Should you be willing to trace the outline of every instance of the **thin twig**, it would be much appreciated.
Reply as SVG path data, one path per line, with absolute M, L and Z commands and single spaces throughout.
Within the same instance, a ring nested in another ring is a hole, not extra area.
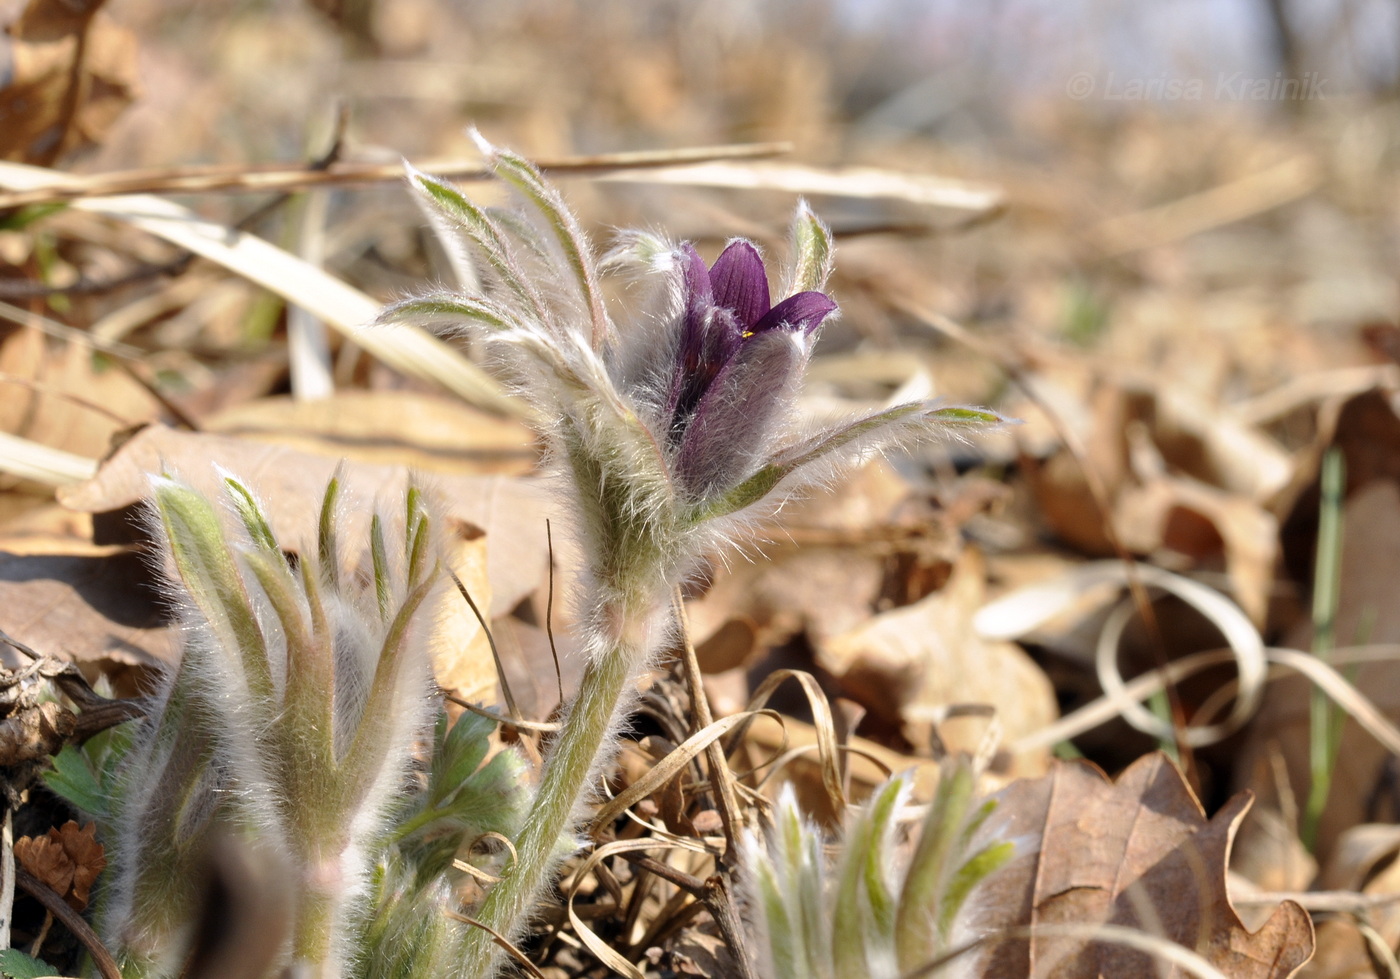
M 73 737 L 76 742 L 81 743 L 94 734 L 127 720 L 145 715 L 149 704 L 144 698 L 114 699 L 104 697 L 96 692 L 73 663 L 60 661 L 44 656 L 26 644 L 15 639 L 0 629 L 0 644 L 8 645 L 28 658 L 40 674 L 50 679 L 81 710 Z
M 712 782 L 716 789 L 716 803 L 725 831 L 726 847 L 724 855 L 727 859 L 737 853 L 738 838 L 743 827 L 741 810 L 734 787 L 734 776 L 728 765 L 720 739 L 716 739 L 705 749 Z M 694 647 L 689 634 L 689 620 L 682 593 L 678 586 L 673 597 L 681 642 L 681 660 L 685 671 L 694 713 L 694 732 L 710 727 L 713 720 Z
M 22 867 L 16 867 L 16 881 L 19 887 L 37 900 L 65 926 L 84 946 L 104 979 L 123 979 L 114 959 L 97 935 L 82 917 L 68 905 L 64 899 L 45 884 L 30 874 Z
M 450 568 L 449 575 L 462 596 L 468 604 L 485 634 L 494 662 L 509 715 L 512 720 L 519 720 L 522 716 L 518 709 L 507 678 L 494 636 L 482 613 L 463 582 Z
M 390 164 L 339 162 L 321 169 L 306 165 L 222 165 L 119 171 L 79 178 L 77 182 L 0 194 L 0 210 L 95 197 L 135 194 L 186 194 L 216 192 L 289 192 L 315 187 L 403 181 L 403 163 Z M 674 166 L 720 160 L 751 159 L 791 153 L 792 143 L 770 142 L 562 157 L 535 161 L 541 169 L 564 175 Z M 479 161 L 437 160 L 414 164 L 421 170 L 460 181 L 492 179 L 492 171 Z

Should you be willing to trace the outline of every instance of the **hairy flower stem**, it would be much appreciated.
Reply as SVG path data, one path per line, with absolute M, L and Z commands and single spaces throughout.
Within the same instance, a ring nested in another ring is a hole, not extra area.
M 536 905 L 540 892 L 551 882 L 559 838 L 571 827 L 573 814 L 609 732 L 625 688 L 649 651 L 624 638 L 591 660 L 585 670 L 578 693 L 543 765 L 538 792 L 523 828 L 515 842 L 516 858 L 500 882 L 492 888 L 474 918 L 492 930 L 515 939 Z M 467 934 L 464 948 L 465 976 L 483 979 L 493 974 L 503 952 L 485 929 L 475 928 Z
M 312 979 L 337 979 L 339 971 L 335 966 L 331 952 L 335 906 L 335 897 L 323 888 L 305 887 L 301 895 L 294 935 L 294 954 L 301 970 L 297 975 Z

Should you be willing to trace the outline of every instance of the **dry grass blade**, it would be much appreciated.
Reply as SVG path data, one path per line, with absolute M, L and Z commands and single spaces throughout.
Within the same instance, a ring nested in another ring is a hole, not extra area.
M 494 941 L 519 965 L 531 976 L 537 979 L 547 979 L 544 975 L 519 948 L 495 931 L 473 918 L 447 909 L 444 914 L 450 918 L 473 927 L 484 929 L 490 933 Z
M 1323 182 L 1323 172 L 1314 160 L 1306 157 L 1295 157 L 1260 172 L 1154 208 L 1105 221 L 1090 233 L 1108 255 L 1116 255 L 1169 243 L 1217 227 L 1245 219 L 1306 196 Z
M 743 812 L 738 802 L 734 776 L 728 765 L 722 746 L 716 741 L 705 747 L 709 774 L 717 805 L 724 826 L 726 842 L 726 856 L 735 850 L 742 826 Z M 714 723 L 695 649 L 690 637 L 689 619 L 680 587 L 674 591 L 673 605 L 677 619 L 682 647 L 680 656 L 692 702 L 695 728 L 702 729 Z
M 627 171 L 610 174 L 600 179 L 609 181 L 778 191 L 789 193 L 865 199 L 892 199 L 921 206 L 984 214 L 991 213 L 1001 206 L 1004 197 L 999 189 L 990 186 L 928 175 L 873 168 L 824 169 L 796 164 L 712 162 L 703 164 L 646 171 Z
M 1120 606 L 1110 617 L 1100 634 L 1096 659 L 1099 678 L 1108 699 L 1117 705 L 1116 712 L 1139 730 L 1165 741 L 1180 737 L 1193 748 L 1219 742 L 1247 723 L 1257 710 L 1261 700 L 1267 664 L 1262 637 L 1241 609 L 1219 592 L 1184 577 L 1141 564 L 1132 572 L 1144 585 L 1168 591 L 1191 606 L 1220 630 L 1235 658 L 1240 686 L 1231 714 L 1221 724 L 1178 731 L 1142 707 L 1137 698 L 1129 695 L 1117 665 L 1118 643 L 1135 610 L 1133 603 Z M 980 635 L 1003 639 L 1017 639 L 1065 609 L 1079 597 L 1106 584 L 1131 587 L 1130 571 L 1121 562 L 1107 561 L 1085 564 L 1054 580 L 1020 589 L 981 608 L 973 621 Z
M 1369 698 L 1364 695 L 1331 665 L 1322 661 L 1310 653 L 1292 649 L 1271 648 L 1267 651 L 1269 660 L 1307 677 L 1390 752 L 1400 756 L 1400 731 Z
M 0 432 L 0 471 L 13 476 L 52 486 L 75 484 L 92 477 L 97 472 L 97 461 L 51 447 L 8 433 Z
M 1334 398 L 1349 398 L 1374 389 L 1393 390 L 1400 386 L 1400 365 L 1386 364 L 1373 366 L 1349 367 L 1318 371 L 1295 377 L 1263 393 L 1232 405 L 1230 413 L 1236 421 L 1245 426 L 1263 426 L 1307 405 Z
M 314 314 L 386 364 L 406 374 L 436 382 L 474 405 L 503 414 L 521 416 L 526 410 L 522 403 L 505 395 L 496 381 L 446 343 L 414 327 L 370 328 L 380 306 L 367 295 L 313 265 L 256 237 L 201 218 L 186 208 L 155 197 L 135 196 L 77 201 L 73 206 L 121 221 L 162 238 L 234 272 Z M 60 175 L 48 170 L 11 163 L 0 163 L 0 184 L 22 188 L 42 185 Z
M 599 808 L 588 828 L 592 832 L 614 820 L 625 810 L 654 792 L 679 773 L 712 744 L 756 715 L 760 711 L 744 711 L 716 721 L 692 735 L 661 759 L 646 774 Z
M 108 196 L 136 194 L 183 194 L 213 192 L 285 192 L 317 187 L 396 182 L 403 179 L 403 164 L 339 162 L 320 168 L 303 165 L 215 165 L 123 171 L 85 176 L 71 176 L 0 193 L 0 209 Z M 561 157 L 535 161 L 541 169 L 558 173 L 601 173 L 638 168 L 667 167 L 717 160 L 746 159 L 790 153 L 793 145 L 784 141 Z M 427 160 L 414 165 L 422 170 L 459 181 L 491 179 L 491 171 L 479 161 Z
M 1368 953 L 1378 972 L 1381 967 L 1385 968 L 1388 979 L 1400 979 L 1400 963 L 1389 942 L 1374 925 L 1362 920 L 1353 923 L 1366 942 Z
M 1163 690 L 1166 683 L 1175 684 L 1198 673 L 1237 660 L 1234 650 L 1215 650 L 1196 654 L 1171 662 L 1167 668 L 1137 677 L 1125 683 L 1119 696 L 1103 696 L 1031 735 L 1020 738 L 1008 747 L 1012 754 L 1037 751 L 1074 738 L 1120 716 L 1124 698 L 1139 702 Z M 1346 648 L 1334 651 L 1332 665 L 1324 664 L 1307 652 L 1270 648 L 1265 650 L 1266 659 L 1287 671 L 1303 673 L 1320 687 L 1361 726 L 1392 753 L 1400 754 L 1400 732 L 1369 699 L 1356 690 L 1334 667 L 1378 659 L 1394 659 L 1398 655 L 1395 646 Z M 1271 680 L 1286 674 L 1281 670 L 1269 670 L 1264 679 Z
M 752 694 L 747 710 L 750 716 L 756 715 L 766 703 L 777 687 L 790 678 L 797 680 L 808 700 L 812 712 L 823 785 L 828 794 L 833 812 L 838 815 L 845 813 L 846 801 L 841 755 L 830 704 L 815 678 L 810 673 L 782 668 L 770 674 Z
M 575 910 L 574 901 L 579 887 L 584 879 L 608 857 L 628 853 L 657 850 L 694 849 L 671 842 L 647 839 L 643 840 L 621 840 L 608 843 L 592 852 L 574 875 L 573 883 L 568 892 L 566 910 L 571 925 L 582 942 L 603 964 L 618 974 L 633 979 L 646 979 L 645 974 L 605 942 L 585 924 Z

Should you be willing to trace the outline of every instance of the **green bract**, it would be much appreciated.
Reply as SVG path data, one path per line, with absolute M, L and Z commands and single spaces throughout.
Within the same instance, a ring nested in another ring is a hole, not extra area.
M 973 799 L 974 778 L 970 765 L 962 760 L 944 764 L 936 794 L 911 852 L 898 821 L 899 812 L 908 803 L 909 779 L 899 776 L 885 783 L 850 820 L 834 860 L 828 860 L 822 833 L 804 819 L 790 791 L 781 796 L 767 841 L 748 840 L 746 859 L 756 917 L 754 941 L 766 952 L 768 979 L 895 979 L 931 962 L 949 950 L 953 926 L 972 888 L 1012 856 L 1010 842 L 994 842 L 972 852 L 973 838 L 996 804 Z

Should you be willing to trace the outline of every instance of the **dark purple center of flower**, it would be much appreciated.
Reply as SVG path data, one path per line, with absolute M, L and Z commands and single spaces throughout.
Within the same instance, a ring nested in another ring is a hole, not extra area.
M 709 269 L 691 245 L 682 245 L 687 259 L 684 275 L 686 299 L 677 366 L 670 399 L 670 439 L 678 443 L 702 399 L 723 371 L 729 368 L 747 340 L 772 329 L 812 334 L 837 307 L 829 297 L 818 291 L 799 292 L 772 307 L 767 277 L 762 260 L 753 244 L 743 240 L 732 242 Z

